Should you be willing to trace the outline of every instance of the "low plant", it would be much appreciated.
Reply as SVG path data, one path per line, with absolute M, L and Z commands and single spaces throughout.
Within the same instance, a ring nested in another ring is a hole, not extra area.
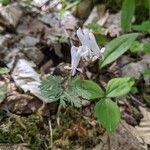
M 105 88 L 100 87 L 98 84 L 91 80 L 87 80 L 83 79 L 84 62 L 91 63 L 100 58 L 100 69 L 114 61 L 127 51 L 135 40 L 138 34 L 134 33 L 121 36 L 113 40 L 107 44 L 105 48 L 104 47 L 100 49 L 97 44 L 94 36 L 92 32 L 87 29 L 82 30 L 78 28 L 77 35 L 82 45 L 78 47 L 72 46 L 71 51 L 71 75 L 69 75 L 64 78 L 60 76 L 54 76 L 50 75 L 47 79 L 43 80 L 40 87 L 42 95 L 43 95 L 48 103 L 57 102 L 61 103 L 59 105 L 65 106 L 67 102 L 73 106 L 78 108 L 82 106 L 80 98 L 91 100 L 95 100 L 96 102 L 95 110 L 96 116 L 98 120 L 107 131 L 108 133 L 112 133 L 119 125 L 120 119 L 120 113 L 119 108 L 117 104 L 117 98 L 125 96 L 130 92 L 132 87 L 134 84 L 134 80 L 130 77 L 122 77 L 114 78 L 110 80 Z M 70 77 L 75 75 L 77 69 L 80 73 L 80 76 L 74 77 Z M 81 68 L 77 67 L 82 60 L 83 64 Z

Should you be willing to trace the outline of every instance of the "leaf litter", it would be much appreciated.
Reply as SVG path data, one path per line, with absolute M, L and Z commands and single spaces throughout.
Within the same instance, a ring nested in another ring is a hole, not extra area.
M 57 12 L 62 7 L 60 1 L 48 1 L 46 0 L 42 3 L 35 3 L 29 6 L 25 1 L 15 2 L 6 6 L 0 6 L 0 34 L 0 67 L 9 67 L 9 72 L 3 70 L 4 75 L 0 75 L 0 88 L 5 89 L 6 90 L 1 90 L 0 122 L 0 143 L 9 143 L 9 146 L 5 144 L 0 145 L 1 149 L 11 148 L 12 149 L 38 149 L 49 149 L 49 129 L 47 119 L 50 115 L 52 122 L 54 145 L 54 149 L 68 150 L 73 149 L 90 150 L 94 148 L 102 149 L 106 149 L 107 145 L 105 140 L 106 136 L 103 129 L 99 126 L 93 115 L 93 103 L 89 103 L 88 105 L 84 105 L 82 100 L 83 107 L 78 111 L 71 107 L 62 110 L 60 117 L 61 119 L 61 126 L 57 127 L 55 118 L 56 118 L 55 114 L 57 113 L 58 104 L 47 104 L 43 107 L 42 100 L 44 103 L 48 101 L 39 93 L 39 87 L 42 78 L 46 78 L 42 73 L 61 75 L 65 76 L 68 72 L 64 68 L 65 65 L 70 62 L 70 44 L 76 43 L 78 47 L 78 41 L 75 36 L 74 32 L 80 24 L 98 23 L 102 27 L 101 34 L 113 37 L 119 36 L 122 32 L 120 20 L 121 13 L 119 12 L 113 14 L 109 12 L 105 5 L 96 5 L 93 9 L 93 3 L 88 0 L 83 0 L 81 4 L 66 12 L 62 16 Z M 140 148 L 144 147 L 146 149 L 145 143 L 149 145 L 149 111 L 145 108 L 140 107 L 140 112 L 143 114 L 144 118 L 139 121 L 138 119 L 135 124 L 129 123 L 136 127 L 135 128 L 130 126 L 132 129 L 126 129 L 129 125 L 124 122 L 112 137 L 112 141 L 116 144 L 112 144 L 112 147 L 118 149 Z M 91 78 L 105 85 L 109 77 L 114 75 L 113 71 L 109 69 L 110 72 L 102 73 L 104 77 L 100 78 L 95 66 L 91 64 L 87 69 L 86 73 L 87 77 Z M 125 66 L 127 69 L 129 64 L 132 71 L 135 67 L 131 65 L 133 63 L 138 64 L 142 61 L 142 69 L 136 78 L 140 80 L 143 72 L 143 63 L 146 70 L 149 65 L 149 58 L 146 58 L 140 55 L 141 60 L 137 63 L 134 58 L 121 68 L 123 73 Z M 127 104 L 125 101 L 121 107 L 122 111 L 130 116 L 134 116 L 130 105 L 132 105 L 138 109 L 132 101 Z M 112 65 L 117 68 L 120 64 L 118 62 Z M 124 73 L 129 73 L 135 77 L 135 74 L 130 71 Z M 134 129 L 136 133 L 131 136 L 128 132 L 133 133 Z M 41 120 L 41 115 L 46 116 Z M 144 78 L 146 84 L 148 80 Z M 9 116 L 18 116 L 13 118 Z M 122 136 L 126 137 L 122 140 Z M 18 123 L 17 118 L 20 118 Z M 138 136 L 138 141 L 135 140 Z M 122 119 L 129 119 L 126 117 Z M 38 111 L 42 109 L 42 112 Z M 72 14 L 76 16 L 75 18 Z M 23 128 L 25 126 L 28 128 Z

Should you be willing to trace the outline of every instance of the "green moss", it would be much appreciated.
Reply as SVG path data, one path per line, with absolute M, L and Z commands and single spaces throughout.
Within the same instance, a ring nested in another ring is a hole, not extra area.
M 100 138 L 99 135 L 102 134 L 103 130 L 97 126 L 96 127 L 96 128 L 89 124 L 87 120 L 83 118 L 82 111 L 84 110 L 78 110 L 71 107 L 68 107 L 61 111 L 60 117 L 61 125 L 58 127 L 56 123 L 56 116 L 51 116 L 52 119 L 51 119 L 53 131 L 53 137 L 54 145 L 57 147 L 61 147 L 61 148 L 66 150 L 75 149 L 78 147 L 83 147 L 83 149 L 86 149 L 91 148 L 98 144 L 100 142 Z M 49 134 L 48 119 L 44 117 L 42 122 L 36 114 L 25 117 L 20 117 L 21 123 L 27 128 L 25 129 L 17 122 L 15 118 L 10 119 L 4 112 L 0 112 L 0 121 L 1 119 L 0 128 L 0 143 L 6 143 L 13 144 L 22 143 L 26 143 L 28 144 L 30 149 L 32 150 L 43 149 L 48 149 L 49 145 L 49 141 L 50 139 Z M 93 108 L 88 110 L 88 117 L 91 117 L 93 120 L 93 112 L 94 112 Z M 86 109 L 85 113 L 86 115 L 87 111 Z

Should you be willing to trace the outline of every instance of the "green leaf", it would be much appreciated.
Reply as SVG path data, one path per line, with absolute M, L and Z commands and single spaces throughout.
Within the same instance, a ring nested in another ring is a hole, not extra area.
M 130 91 L 132 87 L 134 84 L 134 80 L 132 78 L 128 77 L 121 77 L 123 78 L 119 77 L 121 78 L 115 78 L 110 80 L 107 85 L 106 92 L 106 96 L 109 97 L 119 97 L 127 95 Z
M 144 43 L 144 48 L 143 48 L 145 53 L 149 53 L 150 55 L 150 43 Z
M 99 33 L 101 33 L 101 26 L 99 24 L 95 23 L 91 23 L 86 26 L 87 28 L 92 30 L 94 33 L 95 38 L 98 45 L 105 45 L 107 42 L 107 40 L 105 36 Z
M 144 4 L 146 9 L 149 9 L 149 12 L 150 10 L 150 0 L 144 0 Z M 149 13 L 150 16 L 150 12 Z
M 138 35 L 137 33 L 134 33 L 130 34 L 126 34 L 114 39 L 115 40 L 113 40 L 106 45 L 106 51 L 105 49 L 103 56 L 104 54 L 104 58 L 101 62 L 100 60 L 100 68 L 101 68 L 114 61 L 127 51 L 131 46 L 133 42 L 134 42 Z
M 146 77 L 150 77 L 150 69 L 146 69 L 144 72 L 144 76 Z
M 104 35 L 98 34 L 94 34 L 96 41 L 98 45 L 106 45 L 107 41 L 107 39 Z
M 122 8 L 121 21 L 121 25 L 124 31 L 127 31 L 131 26 L 132 20 L 135 10 L 135 0 L 124 0 L 123 3 Z
M 82 83 L 79 78 L 75 79 L 73 82 L 73 84 L 75 87 L 79 87 L 79 88 L 84 90 L 88 92 L 89 93 L 91 93 L 86 96 L 89 96 L 85 98 L 88 99 L 94 99 L 104 97 L 105 95 L 104 91 L 103 91 L 99 85 L 91 80 L 83 80 Z
M 68 102 L 73 106 L 79 108 L 81 107 L 81 103 L 79 98 L 78 95 L 75 95 L 77 94 L 72 91 L 69 91 L 69 89 L 66 93 L 65 91 L 61 97 L 61 101 L 62 99 L 67 102 Z
M 101 31 L 101 26 L 99 24 L 95 23 L 91 23 L 86 26 L 87 28 L 92 30 L 97 33 L 100 33 Z
M 5 99 L 7 91 L 6 92 L 6 87 L 5 86 L 1 86 L 0 84 L 0 103 Z
M 12 1 L 10 0 L 0 0 L 0 4 L 7 5 Z
M 133 94 L 137 94 L 139 92 L 137 87 L 133 86 L 131 89 L 130 93 Z
M 142 32 L 146 32 L 150 33 L 150 21 L 144 21 L 144 23 L 143 21 L 141 25 L 133 25 L 132 28 L 133 30 Z
M 91 93 L 90 92 L 86 90 L 81 87 L 76 87 L 72 88 L 72 90 L 73 91 L 79 96 L 86 99 L 90 99 L 91 97 Z
M 137 42 L 139 41 L 134 41 L 131 46 L 130 49 L 130 50 L 132 53 L 141 52 L 143 49 L 143 45 L 144 47 L 143 43 Z
M 98 120 L 107 131 L 109 134 L 113 132 L 114 130 L 118 128 L 120 120 L 120 113 L 118 105 L 110 99 L 108 97 L 107 99 L 103 99 L 96 103 L 96 107 L 95 108 L 96 112 L 96 116 Z
M 4 67 L 0 67 L 0 75 L 9 73 L 10 70 L 8 68 Z
M 48 99 L 48 102 L 51 103 L 55 101 L 59 100 L 61 93 L 62 95 L 63 89 L 61 86 L 61 84 L 62 78 L 58 76 L 50 76 L 45 80 L 43 80 L 40 86 L 40 90 L 42 95 L 47 99 Z

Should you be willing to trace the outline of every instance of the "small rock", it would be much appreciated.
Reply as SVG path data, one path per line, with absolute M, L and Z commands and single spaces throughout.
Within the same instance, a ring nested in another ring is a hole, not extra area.
M 63 57 L 63 55 L 61 51 L 62 46 L 60 46 L 62 45 L 58 43 L 54 43 L 53 45 L 55 53 L 55 54 L 61 58 Z
M 25 47 L 30 47 L 35 46 L 38 42 L 39 44 L 39 40 L 40 39 L 29 36 L 25 36 L 22 40 L 21 38 L 20 44 L 24 46 Z
M 129 63 L 134 61 L 134 59 L 133 59 L 127 55 L 124 55 L 121 57 L 120 58 L 118 61 L 119 66 L 124 66 L 128 64 L 129 64 Z
M 11 64 L 16 56 L 19 56 L 19 58 L 24 58 L 25 57 L 23 53 L 17 48 L 13 48 L 11 49 L 4 49 L 4 51 L 2 51 L 2 57 L 3 55 L 2 60 L 5 62 L 3 63 L 9 64 L 10 63 Z
M 8 5 L 4 7 L 0 7 L 0 24 L 3 24 L 1 25 L 8 27 L 6 28 L 11 28 L 11 27 L 15 28 L 17 25 L 23 13 L 21 9 L 20 10 L 19 6 L 15 5 Z
M 28 35 L 29 26 L 30 25 L 28 24 L 33 22 L 33 18 L 31 16 L 27 15 L 26 15 L 22 17 L 22 19 L 21 23 L 17 26 L 16 31 L 18 34 Z M 34 23 L 33 26 L 35 26 Z
M 146 63 L 146 64 L 150 66 L 150 55 L 147 54 L 142 57 L 143 58 L 142 61 Z
M 93 0 L 82 0 L 78 6 L 77 4 L 77 8 L 76 6 L 73 11 L 73 15 L 77 17 L 82 19 L 86 19 L 89 15 L 93 6 Z
M 61 22 L 61 24 L 67 31 L 70 30 L 74 31 L 78 25 L 78 21 L 77 18 L 74 17 L 70 11 L 66 11 L 62 17 Z M 72 35 L 72 32 L 71 33 Z
M 105 34 L 108 34 L 112 37 L 119 36 L 122 30 L 121 25 L 121 20 L 120 22 L 121 18 L 121 12 L 117 12 L 119 13 L 109 15 L 107 20 L 104 26 L 106 29 Z
M 99 5 L 101 4 L 97 5 L 96 5 L 91 12 L 91 13 L 88 18 L 84 24 L 85 25 L 87 25 L 91 23 L 96 22 L 100 20 L 101 20 L 101 24 L 100 25 L 103 25 L 105 23 L 102 24 L 102 17 L 103 19 L 105 16 L 105 21 L 103 21 L 104 23 L 108 17 L 108 13 L 105 13 L 106 8 L 105 5 Z
M 24 48 L 23 51 L 29 59 L 35 63 L 37 65 L 38 65 L 43 61 L 44 57 L 44 55 L 38 48 L 34 47 L 27 47 L 29 48 Z
M 122 75 L 125 76 L 131 76 L 135 78 L 136 79 L 140 79 L 140 78 L 144 73 L 144 71 L 150 67 L 150 55 L 144 55 L 141 61 L 136 62 L 132 62 L 128 64 L 121 68 Z M 150 85 L 150 78 L 144 77 L 145 83 L 146 85 Z M 126 58 L 124 59 L 123 59 L 120 61 L 121 65 L 125 63 L 123 62 L 128 62 Z
M 50 0 L 33 0 L 33 5 L 38 7 L 42 7 L 43 5 L 49 1 Z
M 1 26 L 0 27 L 0 33 L 4 32 L 5 29 Z
M 60 22 L 60 18 L 58 17 L 58 13 L 57 15 L 55 14 L 50 13 L 50 14 L 43 15 L 43 16 L 39 18 L 40 21 L 50 26 L 51 27 L 59 27 Z
M 51 59 L 48 61 L 42 66 L 41 67 L 40 69 L 41 73 L 49 73 L 49 69 L 54 65 L 53 61 Z
M 136 79 L 140 79 L 141 75 L 144 71 L 146 69 L 146 65 L 144 63 L 140 62 L 133 63 L 133 62 L 121 68 L 122 75 L 125 76 L 131 76 L 135 78 Z
M 7 34 L 3 36 L 1 34 L 0 37 L 0 49 L 4 49 L 2 48 L 7 47 L 9 42 L 12 37 L 10 34 Z

